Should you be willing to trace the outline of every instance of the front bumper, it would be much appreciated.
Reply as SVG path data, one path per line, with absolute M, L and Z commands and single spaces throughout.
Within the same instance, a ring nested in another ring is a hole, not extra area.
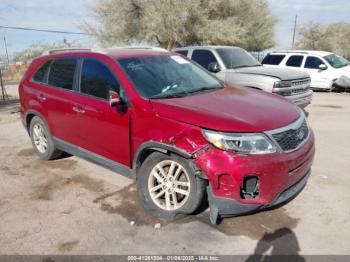
M 313 131 L 310 129 L 310 135 L 305 144 L 295 151 L 289 152 L 282 152 L 265 155 L 244 155 L 231 152 L 223 151 L 212 146 L 207 150 L 196 157 L 194 161 L 195 165 L 206 175 L 210 183 L 210 187 L 208 190 L 212 221 L 214 224 L 219 216 L 233 216 L 253 212 L 263 208 L 278 204 L 293 198 L 300 190 L 298 184 L 301 188 L 306 184 L 313 161 L 315 152 Z M 258 180 L 258 188 L 257 195 L 252 198 L 247 198 L 244 194 L 245 180 L 251 177 L 256 177 Z M 296 190 L 286 191 L 292 187 Z
M 288 99 L 292 101 L 297 105 L 302 108 L 303 108 L 310 104 L 312 100 L 313 91 L 311 89 L 307 91 L 307 92 L 290 96 L 284 96 Z
M 311 171 L 308 171 L 298 182 L 284 190 L 270 203 L 266 205 L 252 204 L 243 204 L 236 201 L 232 199 L 221 197 L 214 196 L 211 186 L 208 186 L 207 191 L 210 210 L 210 221 L 215 225 L 220 217 L 229 217 L 256 212 L 257 211 L 276 206 L 287 202 L 295 197 L 302 191 L 306 184 L 311 174 Z
M 341 76 L 341 77 L 337 79 L 334 83 L 334 86 L 338 89 L 343 89 L 345 90 L 350 89 L 350 77 L 345 76 Z

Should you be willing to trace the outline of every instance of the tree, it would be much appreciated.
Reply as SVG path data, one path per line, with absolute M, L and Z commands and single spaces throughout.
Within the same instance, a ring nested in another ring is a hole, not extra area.
M 328 39 L 327 39 L 329 36 L 326 28 L 316 23 L 311 22 L 307 24 L 302 26 L 298 31 L 298 36 L 299 34 L 300 39 L 297 43 L 297 48 L 301 49 L 305 49 L 318 50 L 318 49 L 325 50 L 329 50 L 330 48 Z
M 96 22 L 83 25 L 85 30 L 97 36 L 98 40 L 106 47 L 123 44 L 145 43 L 154 44 L 164 48 L 171 49 L 175 46 L 202 44 L 223 44 L 240 46 L 252 51 L 260 51 L 273 46 L 273 30 L 276 20 L 271 14 L 266 0 L 161 0 L 98 0 L 91 10 Z
M 326 25 L 322 26 L 322 25 L 310 22 L 309 24 L 302 26 L 298 33 L 300 38 L 297 44 L 297 48 L 302 49 L 321 50 L 333 52 L 346 57 L 350 58 L 350 24 L 346 23 L 338 23 Z
M 75 42 L 74 41 L 70 42 L 65 39 L 62 40 L 64 41 L 58 41 L 50 43 L 44 42 L 40 42 L 34 43 L 30 45 L 25 49 L 14 54 L 13 59 L 14 62 L 27 62 L 38 56 L 39 56 L 48 50 L 54 49 L 74 47 L 79 47 L 79 44 Z
M 329 49 L 333 52 L 341 55 L 346 57 L 350 59 L 350 24 L 348 23 L 335 23 L 337 24 L 332 24 L 327 27 L 327 31 L 329 32 L 329 39 L 331 48 Z

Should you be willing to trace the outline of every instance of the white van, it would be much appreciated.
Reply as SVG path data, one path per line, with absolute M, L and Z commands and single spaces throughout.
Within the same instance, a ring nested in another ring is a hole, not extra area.
M 315 90 L 321 90 L 330 91 L 335 87 L 337 87 L 345 89 L 350 88 L 350 62 L 346 59 L 340 56 L 330 52 L 318 51 L 292 50 L 286 50 L 282 51 L 278 51 L 270 53 L 263 59 L 262 64 L 273 67 L 296 68 L 304 71 L 310 74 L 311 80 L 311 88 Z

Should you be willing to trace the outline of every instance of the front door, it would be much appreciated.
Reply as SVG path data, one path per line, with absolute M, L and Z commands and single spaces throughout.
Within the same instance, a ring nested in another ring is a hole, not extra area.
M 318 67 L 322 64 L 326 63 L 320 59 L 320 58 L 312 56 L 308 56 L 306 59 L 304 66 L 304 70 L 310 74 L 311 80 L 311 87 L 318 88 L 325 86 L 327 81 L 324 79 L 327 79 L 329 69 L 323 70 Z
M 117 107 L 110 107 L 108 99 L 110 89 L 120 94 L 121 88 L 119 82 L 116 77 L 104 62 L 94 59 L 86 58 L 82 62 L 80 81 L 80 92 L 79 99 L 76 100 L 77 113 L 78 117 L 76 118 L 78 122 L 74 125 L 78 128 L 78 134 L 79 146 L 91 152 L 99 155 L 124 165 L 130 166 L 130 108 L 121 109 Z

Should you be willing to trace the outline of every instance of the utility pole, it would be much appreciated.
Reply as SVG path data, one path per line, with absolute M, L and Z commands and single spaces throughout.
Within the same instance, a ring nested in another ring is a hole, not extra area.
M 292 45 L 292 49 L 294 49 L 295 41 L 296 30 L 297 24 L 297 16 L 296 14 L 294 23 L 293 36 Z
M 8 66 L 10 64 L 8 52 L 7 43 L 5 33 L 4 31 L 4 38 L 3 36 L 5 49 L 7 61 Z
M 3 82 L 2 75 L 1 66 L 0 68 L 0 83 L 2 95 L 2 99 L 5 101 L 7 98 L 8 100 L 8 96 L 5 88 Z

